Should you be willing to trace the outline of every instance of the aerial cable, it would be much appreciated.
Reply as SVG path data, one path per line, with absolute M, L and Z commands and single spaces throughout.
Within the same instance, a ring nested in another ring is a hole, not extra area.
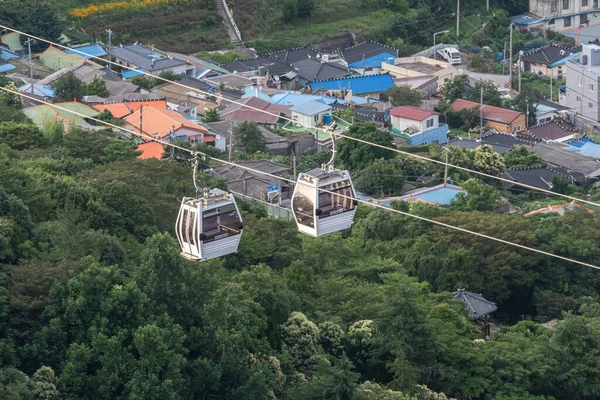
M 121 68 L 131 70 L 150 77 L 210 96 L 259 112 L 285 120 L 304 127 L 310 130 L 314 129 L 323 133 L 330 134 L 324 129 L 310 126 L 307 124 L 255 107 L 248 105 L 238 101 L 228 99 L 222 95 L 213 94 L 181 83 L 164 78 L 158 75 L 154 75 L 145 71 L 139 71 L 134 68 L 125 66 L 109 60 L 83 52 L 83 51 L 60 44 L 2 25 L 0 27 L 55 46 L 74 51 L 74 52 L 108 63 L 113 64 Z M 340 133 L 336 133 L 337 136 L 343 138 L 395 152 L 407 156 L 457 169 L 466 172 L 509 183 L 513 185 L 520 186 L 535 191 L 546 193 L 554 196 L 567 198 L 568 199 L 595 206 L 600 206 L 600 204 L 568 195 L 559 193 L 518 182 L 471 169 L 436 160 L 390 147 L 367 141 Z M 36 98 L 32 100 L 40 102 Z
M 600 266 L 569 258 L 542 250 L 481 233 L 449 224 L 388 207 L 348 196 L 335 192 L 322 189 L 318 189 L 324 192 L 364 204 L 371 207 L 417 219 L 447 228 L 515 247 L 572 263 L 600 270 Z M 303 184 L 300 182 L 256 169 L 217 158 L 198 151 L 193 150 L 156 138 L 141 133 L 141 136 L 166 146 L 170 146 L 188 153 L 196 158 L 200 155 L 205 158 L 227 165 L 240 168 L 258 174 L 268 176 L 275 179 L 285 181 L 296 184 Z M 61 107 L 48 102 L 35 99 L 34 97 L 10 90 L 4 87 L 0 87 L 0 90 L 21 96 L 61 110 L 66 111 L 74 115 L 86 118 L 125 132 L 131 134 L 132 132 L 125 128 Z

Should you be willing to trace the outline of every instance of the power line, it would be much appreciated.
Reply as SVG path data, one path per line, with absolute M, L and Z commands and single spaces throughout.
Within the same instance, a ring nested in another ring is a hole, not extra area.
M 488 235 L 427 218 L 387 207 L 328 190 L 319 188 L 320 191 L 331 194 L 371 206 L 371 207 L 378 208 L 431 223 L 440 226 L 476 236 L 540 254 L 548 256 L 580 265 L 600 270 L 600 266 L 598 266 L 552 253 Z M 207 159 L 219 162 L 223 164 L 240 168 L 252 172 L 270 177 L 279 180 L 285 181 L 296 184 L 303 184 L 309 186 L 307 183 L 286 178 L 273 174 L 213 157 L 201 152 L 192 150 L 141 133 L 137 136 L 145 137 L 149 140 L 187 152 L 195 156 L 200 155 Z M 82 114 L 53 104 L 45 101 L 38 101 L 43 104 L 92 120 L 128 133 L 133 133 L 123 127 Z M 37 100 L 34 97 L 10 90 L 4 87 L 0 87 L 0 90 L 18 95 L 31 100 Z
M 158 75 L 154 75 L 145 71 L 139 71 L 132 67 L 128 67 L 109 60 L 108 61 L 100 57 L 86 53 L 77 48 L 73 48 L 57 43 L 2 25 L 0 27 L 34 39 L 39 40 L 64 49 L 68 49 L 74 52 L 109 63 L 116 65 L 124 69 L 135 71 L 147 76 L 210 96 L 262 113 L 303 126 L 308 129 L 313 130 L 320 131 L 328 135 L 330 134 L 326 129 L 309 126 L 308 124 L 301 122 L 255 107 L 251 106 L 235 100 L 230 100 L 222 95 L 218 95 L 204 91 L 200 89 L 167 79 Z M 421 156 L 394 148 L 367 141 L 340 133 L 334 133 L 339 137 L 388 150 L 394 152 L 426 161 L 431 162 L 450 167 L 467 172 L 510 183 L 514 185 L 521 186 L 536 191 L 544 192 L 548 194 L 569 199 L 596 206 L 600 206 L 600 204 L 586 200 L 540 188 L 507 179 L 471 169 L 451 164 Z

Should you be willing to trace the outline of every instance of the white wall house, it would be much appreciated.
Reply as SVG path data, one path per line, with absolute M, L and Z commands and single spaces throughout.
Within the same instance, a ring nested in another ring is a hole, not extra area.
M 310 100 L 295 106 L 291 110 L 292 114 L 292 118 L 298 125 L 314 127 L 326 122 L 325 120 L 327 115 L 331 115 L 331 107 L 318 101 Z
M 393 133 L 408 139 L 408 143 L 413 145 L 439 143 L 440 144 L 447 142 L 448 125 L 444 124 L 440 127 L 439 120 L 440 113 L 411 106 L 399 106 L 390 111 L 390 117 L 393 129 Z

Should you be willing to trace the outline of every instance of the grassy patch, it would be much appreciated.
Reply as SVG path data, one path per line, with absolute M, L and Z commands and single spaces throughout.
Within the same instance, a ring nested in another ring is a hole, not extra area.
M 226 64 L 238 60 L 247 58 L 245 56 L 234 51 L 224 52 L 226 53 L 212 52 L 208 52 L 205 51 L 197 53 L 197 57 L 202 57 L 210 59 L 214 61 L 219 64 Z

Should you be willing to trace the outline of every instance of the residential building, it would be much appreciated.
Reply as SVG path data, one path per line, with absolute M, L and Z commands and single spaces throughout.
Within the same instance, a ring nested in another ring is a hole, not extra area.
M 194 122 L 187 119 L 181 115 L 174 111 L 160 108 L 149 107 L 145 107 L 132 113 L 124 119 L 127 124 L 133 128 L 134 134 L 139 134 L 140 130 L 144 135 L 151 136 L 155 138 L 163 139 L 169 136 L 173 131 L 173 139 L 176 141 L 184 141 L 192 143 L 211 142 L 215 140 L 212 136 L 206 135 L 208 131 L 203 127 Z
M 570 150 L 571 146 L 547 143 L 539 143 L 533 147 L 533 151 L 537 154 L 546 162 L 555 166 L 561 167 L 567 170 L 571 173 L 579 173 L 583 175 L 586 180 L 597 180 L 600 175 L 600 162 L 584 155 Z
M 321 54 L 316 50 L 315 50 L 310 47 L 303 47 L 301 48 L 296 48 L 284 50 L 279 51 L 270 53 L 267 56 L 270 58 L 280 62 L 287 65 L 293 64 L 302 60 L 309 59 L 314 59 L 320 61 L 328 61 L 326 60 L 322 60 Z
M 89 59 L 93 60 L 98 61 L 98 58 L 104 58 L 109 54 L 100 45 L 96 43 L 96 44 L 85 45 L 73 47 L 69 49 L 65 50 L 65 53 L 79 56 L 89 60 Z
M 526 115 L 522 112 L 484 104 L 482 109 L 483 119 L 486 126 L 493 129 L 501 133 L 514 133 L 526 128 L 527 124 Z M 457 111 L 468 109 L 478 108 L 481 104 L 463 99 L 457 99 L 452 103 L 452 108 Z
M 347 68 L 339 64 L 324 62 L 312 58 L 308 58 L 292 64 L 298 75 L 298 84 L 302 87 L 306 86 L 312 81 L 317 81 L 331 79 L 344 78 L 355 74 Z
M 160 74 L 161 72 L 170 71 L 176 74 L 196 76 L 196 66 L 183 60 L 169 56 L 165 53 L 151 47 L 135 43 L 136 44 L 123 45 L 110 49 L 111 57 L 114 57 L 117 63 L 123 66 L 154 74 Z M 139 72 L 128 70 L 121 75 L 127 78 L 142 74 Z
M 55 97 L 54 89 L 50 86 L 37 83 L 35 84 L 29 84 L 19 87 L 19 92 L 27 95 L 34 96 L 45 101 L 45 100 Z
M 305 127 L 310 127 L 321 126 L 325 124 L 329 124 L 332 120 L 331 111 L 331 106 L 314 100 L 311 100 L 295 106 L 291 108 L 292 118 L 296 124 Z
M 552 76 L 554 79 L 563 80 L 565 73 L 565 69 L 564 65 L 567 59 L 571 58 L 581 51 L 581 46 L 575 47 L 569 47 L 556 45 L 552 44 L 538 48 L 521 56 L 519 67 L 523 72 L 527 72 L 542 76 L 548 77 Z
M 381 71 L 390 73 L 395 79 L 433 76 L 437 76 L 437 85 L 438 91 L 442 88 L 445 83 L 451 80 L 456 76 L 465 74 L 465 72 L 442 60 L 437 60 L 423 56 L 413 56 L 411 57 L 396 58 L 393 64 L 386 62 L 382 64 Z
M 234 194 L 240 194 L 275 203 L 290 199 L 293 189 L 287 181 L 263 174 L 262 172 L 288 179 L 293 178 L 289 171 L 289 167 L 266 160 L 257 160 L 253 161 L 238 161 L 235 163 L 247 168 L 243 168 L 233 165 L 224 165 L 215 167 L 211 170 L 210 174 L 219 178 L 226 182 L 228 190 Z M 249 169 L 260 171 L 256 172 L 250 171 Z
M 351 91 L 353 95 L 359 95 L 376 99 L 381 99 L 386 93 L 388 89 L 395 86 L 391 75 L 387 73 L 382 74 L 333 79 L 318 81 L 313 81 L 309 83 L 310 88 L 314 91 L 321 89 L 325 90 L 329 93 L 343 93 Z
M 389 207 L 391 202 L 397 200 L 401 200 L 415 202 L 422 202 L 438 206 L 441 205 L 449 205 L 456 197 L 459 193 L 467 193 L 461 187 L 445 183 L 431 187 L 415 189 L 405 195 L 398 197 L 393 197 L 375 201 L 376 204 Z
M 21 42 L 21 36 L 19 33 L 15 32 L 5 33 L 1 38 L 2 44 L 6 45 L 11 51 L 15 51 L 19 52 L 25 50 L 25 48 Z
M 540 28 L 562 32 L 576 29 L 582 26 L 594 25 L 600 23 L 600 9 L 598 0 L 529 0 L 529 18 L 525 18 L 521 16 L 514 17 L 513 20 L 518 24 L 526 26 L 530 28 Z
M 382 127 L 386 124 L 388 113 L 385 111 L 379 111 L 376 109 L 370 107 L 369 105 L 365 104 L 366 105 L 355 106 L 353 109 L 356 115 L 356 120 L 364 122 L 370 122 L 375 123 Z M 346 104 L 340 104 L 335 102 L 330 104 L 331 108 L 335 111 L 340 110 L 342 111 L 350 108 L 350 106 Z M 346 121 L 349 123 L 353 123 L 355 121 Z
M 221 66 L 235 75 L 240 75 L 257 81 L 262 85 L 279 89 L 292 89 L 296 86 L 297 75 L 294 69 L 291 65 L 285 64 L 268 57 L 259 57 L 250 59 L 235 61 Z
M 285 122 L 282 117 L 291 118 L 290 107 L 271 103 L 256 97 L 250 97 L 242 99 L 235 103 L 229 103 L 220 113 L 221 120 L 242 122 L 246 121 L 273 127 L 281 126 Z
M 141 143 L 137 146 L 137 151 L 141 151 L 141 154 L 136 158 L 141 159 L 162 159 L 165 149 L 163 145 L 157 142 L 153 141 Z
M 571 211 L 581 207 L 575 201 L 575 199 L 570 202 L 565 204 L 555 205 L 554 206 L 549 204 L 548 206 L 538 210 L 532 211 L 524 215 L 526 217 L 539 214 L 547 214 L 554 213 L 558 214 L 562 216 L 564 215 L 566 211 Z M 594 211 L 586 208 L 585 210 L 591 213 L 594 213 Z
M 579 58 L 569 60 L 566 65 L 567 76 L 566 79 L 566 106 L 574 110 L 579 114 L 596 121 L 600 121 L 600 90 L 599 86 L 600 82 L 600 47 L 596 44 L 584 44 Z
M 252 80 L 243 76 L 231 74 L 224 75 L 220 75 L 216 77 L 207 78 L 203 80 L 214 87 L 219 88 L 229 89 L 239 91 L 243 91 L 245 87 L 251 86 L 255 83 Z
M 418 90 L 428 97 L 433 95 L 438 92 L 438 77 L 434 75 L 422 75 L 424 76 L 419 76 L 400 78 L 395 78 L 394 80 L 395 86 L 399 87 L 403 86 L 407 86 L 414 90 Z
M 440 125 L 439 120 L 440 113 L 433 111 L 426 110 L 411 106 L 401 106 L 393 109 L 389 112 L 391 119 L 393 133 L 408 140 L 408 145 L 434 144 L 442 144 L 447 142 L 448 125 L 444 124 Z
M 43 52 L 39 56 L 40 62 L 47 67 L 54 71 L 57 71 L 66 67 L 80 66 L 86 63 L 95 68 L 100 68 L 102 67 L 98 64 L 81 56 L 74 54 L 69 54 L 51 45 Z
M 584 137 L 579 139 L 574 139 L 567 142 L 568 145 L 574 147 L 580 153 L 586 156 L 591 157 L 598 159 L 600 158 L 600 145 L 589 139 Z
M 163 109 L 167 109 L 167 103 L 165 99 L 155 99 L 157 100 L 137 101 L 107 102 L 103 104 L 94 105 L 93 107 L 100 112 L 109 111 L 114 118 L 123 118 L 145 107 L 151 107 Z
M 344 98 L 340 93 L 339 97 L 334 97 L 316 94 L 308 94 L 292 92 L 289 91 L 285 93 L 278 93 L 272 96 L 272 100 L 277 104 L 289 106 L 295 106 L 310 100 L 314 100 L 329 104 L 335 103 L 342 104 L 348 104 L 352 103 L 356 105 L 363 105 L 377 101 L 365 97 L 348 95 L 348 93 Z
M 226 69 L 222 68 L 211 60 L 205 58 L 201 58 L 191 55 L 186 55 L 179 53 L 175 53 L 169 52 L 168 55 L 178 59 L 183 60 L 190 64 L 194 65 L 196 69 L 196 73 L 194 77 L 198 79 L 210 78 L 229 73 Z
M 503 184 L 506 189 L 515 188 L 521 190 L 525 187 L 518 185 L 519 184 L 526 185 L 540 189 L 548 190 L 552 190 L 552 182 L 555 177 L 562 177 L 566 179 L 571 183 L 577 185 L 586 181 L 585 180 L 584 176 L 567 170 L 563 168 L 555 167 L 546 164 L 540 167 L 534 167 L 518 169 L 507 169 L 504 173 L 504 178 L 513 182 L 504 182 Z
M 566 141 L 572 139 L 577 135 L 578 131 L 576 127 L 558 119 L 546 122 L 532 126 L 527 128 L 527 133 L 533 137 L 547 141 L 565 142 Z
M 341 52 L 342 57 L 347 64 L 349 68 L 360 70 L 366 70 L 376 68 L 381 68 L 383 62 L 390 64 L 394 64 L 395 59 L 398 57 L 398 53 L 397 49 L 372 41 L 367 41 L 346 48 Z
M 0 73 L 6 73 L 8 72 L 16 69 L 16 67 L 10 63 L 4 63 L 0 62 Z
M 48 123 L 56 121 L 60 123 L 64 126 L 65 132 L 68 132 L 71 127 L 76 126 L 83 129 L 90 130 L 99 130 L 106 129 L 106 125 L 102 124 L 96 125 L 96 122 L 90 119 L 98 116 L 99 111 L 93 108 L 78 102 L 75 101 L 71 102 L 55 103 L 60 109 L 43 104 L 29 107 L 24 107 L 22 111 L 37 127 L 43 127 Z M 85 117 L 80 116 L 85 114 Z
M 536 124 L 540 124 L 554 120 L 557 113 L 561 112 L 567 112 L 571 110 L 567 107 L 547 100 L 540 100 L 534 105 L 535 109 L 536 119 Z

